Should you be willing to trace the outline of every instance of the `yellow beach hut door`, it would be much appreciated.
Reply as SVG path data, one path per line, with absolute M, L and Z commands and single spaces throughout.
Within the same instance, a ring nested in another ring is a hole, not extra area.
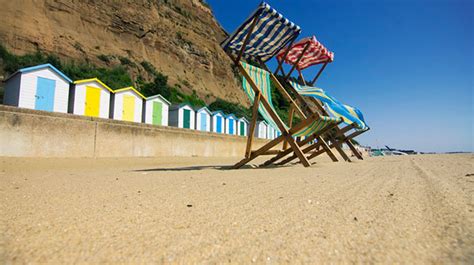
M 100 97 L 101 89 L 96 87 L 86 86 L 86 90 L 85 111 L 85 115 L 88 116 L 97 117 L 99 116 L 100 104 Z
M 126 121 L 134 121 L 134 116 L 135 102 L 135 98 L 132 96 L 128 95 L 124 95 L 123 98 L 123 114 L 122 119 Z

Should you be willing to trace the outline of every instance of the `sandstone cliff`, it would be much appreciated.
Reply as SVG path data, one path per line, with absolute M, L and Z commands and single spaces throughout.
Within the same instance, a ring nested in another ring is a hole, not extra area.
M 100 66 L 125 64 L 133 77 L 140 75 L 146 79 L 150 77 L 140 63 L 146 61 L 154 65 L 156 69 L 169 76 L 170 84 L 180 84 L 184 93 L 189 93 L 193 90 L 209 104 L 217 97 L 247 105 L 248 103 L 238 84 L 232 71 L 230 61 L 218 45 L 225 36 L 225 32 L 216 21 L 209 7 L 201 0 L 83 0 L 79 1 L 71 0 L 0 0 L 0 42 L 9 50 L 17 54 L 21 54 L 38 50 L 55 54 L 65 60 L 84 60 Z

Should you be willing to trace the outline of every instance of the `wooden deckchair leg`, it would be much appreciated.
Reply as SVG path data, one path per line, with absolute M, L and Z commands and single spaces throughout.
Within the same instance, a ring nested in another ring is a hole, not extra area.
M 304 154 L 297 143 L 296 142 L 291 136 L 292 135 L 287 135 L 287 137 L 286 137 L 288 142 L 292 148 L 295 154 L 299 159 L 303 166 L 307 167 L 311 166 L 310 162 L 309 161 Z
M 237 163 L 233 166 L 232 165 L 232 169 L 237 169 L 241 168 L 241 167 L 254 159 L 272 148 L 281 142 L 285 137 L 282 135 L 281 135 L 268 143 L 254 152 L 253 153 L 252 151 L 250 156 L 243 159 Z
M 322 137 L 317 137 L 318 141 L 324 150 L 332 160 L 334 162 L 338 162 L 338 160 L 337 158 L 331 150 L 328 145 Z
M 246 150 L 245 155 L 246 158 L 250 157 L 255 128 L 256 127 L 257 117 L 259 102 L 261 97 L 261 93 L 259 93 L 255 96 L 254 101 L 254 103 L 252 109 L 252 120 L 250 124 L 248 135 Z
M 359 160 L 363 160 L 363 158 L 359 151 L 358 151 L 352 143 L 351 140 L 347 140 L 346 143 L 348 145 L 352 152 Z
M 289 115 L 289 125 L 290 129 L 292 127 L 294 112 L 295 111 L 292 104 L 291 106 L 290 104 Z M 288 147 L 288 142 L 285 140 L 284 139 L 283 146 L 283 150 L 286 150 Z

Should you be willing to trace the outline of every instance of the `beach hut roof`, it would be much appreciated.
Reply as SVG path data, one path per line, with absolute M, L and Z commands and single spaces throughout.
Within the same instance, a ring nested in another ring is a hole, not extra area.
M 181 103 L 179 104 L 173 104 L 170 108 L 170 110 L 174 110 L 179 109 L 186 106 L 194 110 L 188 103 Z
M 132 86 L 128 87 L 127 87 L 115 90 L 115 91 L 112 92 L 116 93 L 121 92 L 129 90 L 131 90 L 144 99 L 146 98 L 138 91 Z
M 246 123 L 250 123 L 249 122 L 245 117 L 242 117 L 237 120 L 241 121 L 245 121 Z
M 26 73 L 41 69 L 45 68 L 49 68 L 50 69 L 56 73 L 67 82 L 72 83 L 73 81 L 63 73 L 57 69 L 57 68 L 52 65 L 48 63 L 49 64 L 44 64 L 30 67 L 24 68 L 18 70 L 7 78 L 5 81 L 7 81 L 17 74 L 20 73 Z
M 100 80 L 97 78 L 92 78 L 90 79 L 86 79 L 74 81 L 74 84 L 81 84 L 85 83 L 94 82 L 94 81 L 98 83 L 104 87 L 111 92 L 115 92 L 112 89 Z
M 224 117 L 229 118 L 235 118 L 233 119 L 237 120 L 237 117 L 233 114 L 229 114 Z
M 213 111 L 212 114 L 213 116 L 219 114 L 221 114 L 224 118 L 225 116 L 224 112 L 223 112 L 219 110 L 217 111 Z
M 196 108 L 195 110 L 196 112 L 205 111 L 210 115 L 212 115 L 212 113 L 205 105 L 204 107 Z
M 258 121 L 258 123 L 263 123 L 268 126 L 268 123 L 266 121 L 262 120 Z
M 165 102 L 166 104 L 171 105 L 171 103 L 165 98 L 161 95 L 160 94 L 156 94 L 158 95 L 151 96 L 145 99 L 147 100 L 151 100 L 157 98 L 158 98 Z

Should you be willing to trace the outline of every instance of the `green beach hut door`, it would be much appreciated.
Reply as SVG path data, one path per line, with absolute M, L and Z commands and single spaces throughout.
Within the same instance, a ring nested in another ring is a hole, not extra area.
M 245 132 L 244 133 L 245 129 L 245 123 L 241 121 L 240 124 L 240 135 L 243 136 L 244 136 Z
M 162 104 L 163 103 L 154 101 L 153 104 L 153 105 L 152 124 L 157 125 L 162 125 Z
M 190 123 L 191 111 L 186 109 L 183 109 L 183 128 L 187 128 L 190 129 Z

